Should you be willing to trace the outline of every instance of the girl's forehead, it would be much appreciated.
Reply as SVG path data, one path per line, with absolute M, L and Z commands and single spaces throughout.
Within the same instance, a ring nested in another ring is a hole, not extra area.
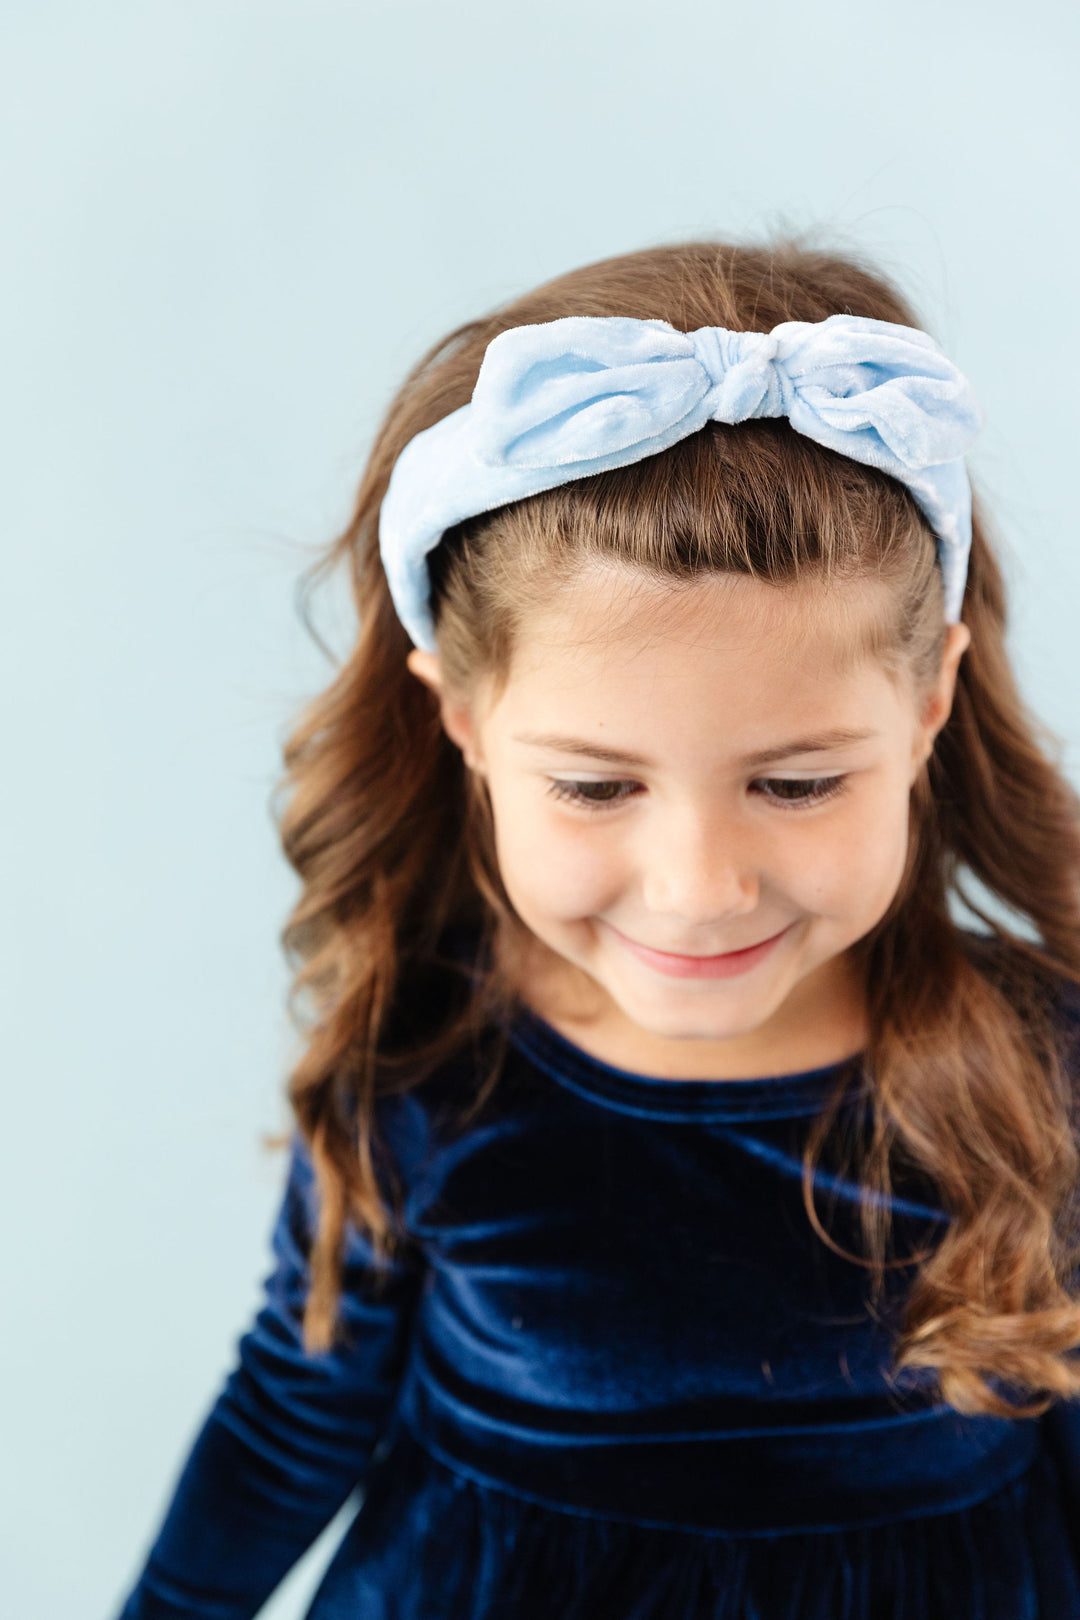
M 864 590 L 806 582 L 781 589 L 746 576 L 713 576 L 671 589 L 665 582 L 589 579 L 562 611 L 552 602 L 523 627 L 504 686 L 488 714 L 507 727 L 562 731 L 567 721 L 590 730 L 617 729 L 627 741 L 631 734 L 720 742 L 776 729 L 807 734 L 824 723 L 853 729 L 896 719 L 904 701 L 877 660 L 852 655 L 871 609 Z
M 560 677 L 573 669 L 628 671 L 634 667 L 678 678 L 713 664 L 733 667 L 745 662 L 758 669 L 772 661 L 804 660 L 825 670 L 852 666 L 869 624 L 883 607 L 883 589 L 861 580 L 824 583 L 812 576 L 780 587 L 745 574 L 708 574 L 688 580 L 658 580 L 623 567 L 590 566 L 521 621 L 510 669 L 511 682 Z

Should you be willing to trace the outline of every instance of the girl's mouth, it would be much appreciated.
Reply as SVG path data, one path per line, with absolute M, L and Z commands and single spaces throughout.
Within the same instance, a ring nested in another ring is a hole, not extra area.
M 764 959 L 792 925 L 789 925 L 778 933 L 751 946 L 735 951 L 708 956 L 685 955 L 656 950 L 630 939 L 613 928 L 616 937 L 645 965 L 667 976 L 690 978 L 714 978 L 735 976 L 748 971 Z

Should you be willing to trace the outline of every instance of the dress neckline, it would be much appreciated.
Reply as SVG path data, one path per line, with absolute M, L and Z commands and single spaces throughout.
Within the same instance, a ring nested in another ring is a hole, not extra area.
M 505 1027 L 510 1042 L 540 1070 L 569 1089 L 624 1112 L 663 1119 L 759 1119 L 793 1117 L 816 1113 L 843 1070 L 854 1076 L 861 1068 L 859 1055 L 810 1069 L 777 1075 L 742 1079 L 671 1079 L 643 1074 L 607 1063 L 579 1047 L 520 999 Z

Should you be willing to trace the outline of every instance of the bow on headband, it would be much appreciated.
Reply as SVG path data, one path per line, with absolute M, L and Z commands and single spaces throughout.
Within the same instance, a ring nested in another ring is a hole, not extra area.
M 608 317 L 572 317 L 505 330 L 488 344 L 471 401 L 412 439 L 397 459 L 380 513 L 380 550 L 395 607 L 414 644 L 435 651 L 426 558 L 446 530 L 464 519 L 550 488 L 654 455 L 714 420 L 733 424 L 753 418 L 786 416 L 798 432 L 849 457 L 889 473 L 908 487 L 937 535 L 944 578 L 946 622 L 959 620 L 971 540 L 971 491 L 962 459 L 980 430 L 982 415 L 969 384 L 924 331 L 880 320 L 838 314 L 816 323 L 786 321 L 765 334 L 706 327 L 684 334 L 663 321 Z

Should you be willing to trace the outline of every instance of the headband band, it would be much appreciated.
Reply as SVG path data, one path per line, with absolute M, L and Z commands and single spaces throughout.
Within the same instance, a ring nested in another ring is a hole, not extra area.
M 410 439 L 395 463 L 380 513 L 380 550 L 395 610 L 416 646 L 436 651 L 426 558 L 448 528 L 470 517 L 539 492 L 657 454 L 713 420 L 728 423 L 784 415 L 798 432 L 857 461 L 880 469 L 907 485 L 935 532 L 944 580 L 946 622 L 959 621 L 971 539 L 971 491 L 963 459 L 982 426 L 982 414 L 968 382 L 927 334 L 913 327 L 838 313 L 816 323 L 789 321 L 761 334 L 708 326 L 685 334 L 664 321 L 609 317 L 570 317 L 508 329 L 488 344 L 470 402 Z

